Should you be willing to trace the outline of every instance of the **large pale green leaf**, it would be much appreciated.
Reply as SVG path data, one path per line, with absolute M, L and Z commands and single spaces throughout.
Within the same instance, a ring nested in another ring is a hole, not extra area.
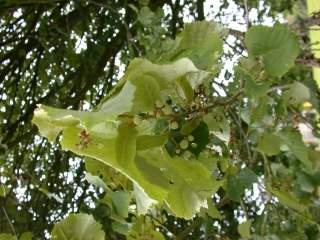
M 180 217 L 191 218 L 201 207 L 205 207 L 207 197 L 214 193 L 217 188 L 217 183 L 211 179 L 211 172 L 200 163 L 182 159 L 171 158 L 159 145 L 163 144 L 166 137 L 160 136 L 158 140 L 156 136 L 149 136 L 155 138 L 155 142 L 141 148 L 141 140 L 135 127 L 129 122 L 119 122 L 105 121 L 102 116 L 106 113 L 94 112 L 90 118 L 87 112 L 79 112 L 55 109 L 43 106 L 41 109 L 35 112 L 34 122 L 48 123 L 39 126 L 42 133 L 42 128 L 55 126 L 57 130 L 62 131 L 62 140 L 61 144 L 64 149 L 70 150 L 78 154 L 91 157 L 116 169 L 126 176 L 143 189 L 147 196 L 155 201 L 167 203 L 173 213 Z M 87 141 L 87 145 L 81 144 L 83 132 L 84 130 Z M 97 114 L 97 121 L 91 120 Z M 140 143 L 137 145 L 137 138 L 138 138 Z M 137 147 L 140 146 L 138 149 L 145 149 L 137 151 Z M 142 138 L 147 138 L 144 134 Z
M 211 196 L 214 192 L 218 190 L 221 185 L 219 181 L 213 181 L 211 177 L 211 173 L 200 163 L 182 159 L 176 157 L 170 161 L 170 167 L 166 173 L 165 173 L 171 180 L 170 192 L 166 201 L 170 208 L 174 209 L 176 214 L 187 219 L 192 218 L 195 213 L 199 211 L 201 207 L 207 208 L 207 198 Z
M 186 24 L 184 29 L 182 33 L 176 39 L 174 44 L 175 48 L 161 57 L 161 61 L 170 61 L 178 59 L 185 57 L 190 58 L 192 61 L 199 69 L 211 71 L 214 70 L 214 65 L 215 65 L 223 50 L 223 43 L 218 34 L 217 25 L 213 22 L 197 22 Z
M 136 87 L 136 89 L 134 97 L 134 107 L 133 111 L 136 112 L 145 112 L 152 111 L 156 102 L 156 101 L 160 99 L 160 87 L 157 81 L 154 77 L 147 75 L 143 75 L 138 77 L 132 81 L 133 83 Z
M 36 110 L 33 121 L 39 128 L 41 134 L 52 141 L 61 133 L 62 139 L 61 144 L 63 149 L 72 151 L 77 154 L 90 157 L 115 169 L 127 177 L 143 190 L 146 199 L 150 198 L 154 202 L 166 203 L 175 215 L 180 217 L 191 218 L 201 207 L 205 207 L 207 197 L 214 193 L 218 187 L 216 182 L 211 179 L 211 173 L 200 163 L 170 157 L 162 146 L 168 141 L 168 135 L 161 130 L 160 135 L 155 135 L 155 120 L 145 120 L 140 123 L 133 122 L 133 117 L 145 112 L 153 112 L 156 101 L 160 100 L 165 101 L 168 97 L 179 104 L 186 99 L 192 101 L 194 89 L 212 76 L 212 68 L 222 50 L 222 43 L 215 31 L 215 24 L 202 22 L 188 25 L 185 31 L 178 40 L 179 45 L 174 54 L 162 64 L 155 64 L 145 59 L 139 58 L 135 59 L 130 63 L 126 72 L 119 84 L 99 107 L 93 112 L 85 112 L 59 109 L 43 106 Z M 203 140 L 192 133 L 198 145 L 193 151 L 202 150 L 208 142 L 208 133 Z M 88 174 L 90 182 L 103 186 L 99 179 L 93 178 Z M 149 204 L 150 201 L 140 201 L 139 204 Z M 210 74 L 202 70 L 211 70 Z M 139 206 L 141 210 L 145 206 Z
M 137 131 L 135 128 L 131 127 L 127 124 L 123 123 L 125 124 L 121 124 L 118 128 L 118 135 L 116 138 L 115 147 L 116 145 L 116 159 L 120 166 L 125 166 L 131 162 L 132 162 L 135 157 L 136 151 L 136 141 Z
M 211 179 L 211 173 L 202 164 L 195 161 L 186 160 L 176 157 L 172 159 L 167 153 L 161 150 L 153 150 L 151 151 L 146 151 L 140 154 L 145 158 L 145 164 L 148 161 L 150 170 L 148 171 L 144 171 L 146 178 L 153 182 L 158 182 L 163 188 L 167 190 L 167 195 L 164 200 L 172 211 L 178 216 L 183 217 L 188 219 L 192 218 L 195 213 L 199 211 L 201 207 L 207 207 L 207 198 L 220 188 L 220 183 Z M 146 160 L 148 155 L 151 160 L 150 161 Z M 151 166 L 155 167 L 158 166 L 158 168 L 151 168 Z M 146 188 L 145 192 L 149 192 Z
M 143 150 L 147 149 L 161 146 L 165 144 L 165 143 L 168 139 L 168 134 L 164 134 L 160 135 L 142 135 L 138 136 L 137 141 L 137 150 Z
M 132 111 L 134 104 L 134 100 L 136 88 L 136 86 L 132 84 L 133 83 L 127 81 L 117 95 L 115 95 L 107 101 L 100 105 L 100 111 L 108 113 L 107 114 L 107 119 L 115 119 L 118 115 Z
M 195 66 L 192 61 L 187 58 L 182 58 L 170 64 L 155 64 L 146 59 L 141 58 L 137 58 L 132 61 L 128 67 L 124 77 L 126 80 L 131 82 L 137 85 L 139 81 L 143 81 L 144 80 L 139 78 L 145 75 L 153 77 L 157 82 L 159 84 L 160 90 L 166 89 L 170 89 L 175 82 L 182 77 L 186 76 L 186 74 L 200 71 Z
M 149 197 L 147 195 L 145 192 L 139 185 L 135 184 L 133 186 L 134 190 L 133 193 L 135 197 L 136 201 L 136 203 L 138 214 L 146 214 L 148 209 L 154 204 L 155 204 L 155 201 Z
M 129 189 L 131 185 L 131 183 L 129 179 L 118 171 L 109 165 L 108 165 L 102 161 L 97 161 L 96 159 L 87 157 L 85 159 L 85 167 L 87 172 L 91 174 L 94 178 L 92 183 L 94 185 L 98 184 L 98 186 L 103 186 L 103 183 L 106 185 L 105 187 L 116 189 L 120 186 L 125 189 Z M 94 181 L 99 177 L 100 179 L 99 182 Z M 104 182 L 100 184 L 100 181 Z M 109 189 L 105 189 L 106 192 Z
M 245 43 L 248 49 L 250 55 L 256 57 L 262 57 L 265 68 L 268 74 L 272 76 L 281 76 L 287 72 L 294 64 L 294 62 L 297 57 L 299 53 L 299 44 L 297 39 L 290 31 L 286 26 L 277 24 L 273 27 L 261 26 L 255 26 L 250 28 L 245 37 Z
M 67 240 L 71 239 L 78 240 L 105 240 L 105 235 L 103 231 L 102 232 L 102 227 L 99 223 L 95 221 L 93 217 L 89 215 L 80 213 L 81 214 L 71 214 L 65 219 L 56 224 L 55 225 L 52 231 L 51 236 L 53 240 Z
M 107 120 L 107 114 L 100 112 L 83 112 L 72 110 L 66 110 L 48 107 L 43 105 L 38 105 L 38 107 L 35 111 L 33 120 L 33 123 L 37 125 L 41 134 L 46 137 L 52 142 L 62 130 L 67 131 L 73 128 L 75 128 L 79 130 L 75 137 L 79 139 L 79 132 L 84 129 L 88 131 L 92 134 L 96 135 L 100 137 L 102 136 L 106 138 L 114 137 L 116 133 L 116 129 L 115 122 Z
M 104 103 L 99 106 L 99 110 L 107 114 L 106 119 L 110 120 L 115 119 L 118 115 L 133 112 L 131 113 L 147 112 L 153 110 L 155 102 L 160 98 L 161 92 L 166 91 L 173 91 L 182 78 L 187 78 L 188 74 L 200 72 L 200 70 L 196 68 L 192 61 L 186 58 L 182 58 L 170 64 L 155 64 L 146 59 L 138 58 L 131 62 L 123 78 L 120 82 L 121 86 L 112 97 L 108 97 Z M 188 77 L 188 80 L 195 82 L 195 78 L 199 78 L 199 76 L 195 76 L 192 78 Z M 205 79 L 206 75 L 204 73 L 201 78 L 196 81 L 200 82 Z

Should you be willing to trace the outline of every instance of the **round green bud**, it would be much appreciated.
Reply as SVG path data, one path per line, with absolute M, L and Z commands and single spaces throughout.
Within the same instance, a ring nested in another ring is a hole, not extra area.
M 172 130 L 178 129 L 179 126 L 177 122 L 176 121 L 172 121 L 170 124 L 170 129 L 174 129 Z
M 169 115 L 172 114 L 172 110 L 171 106 L 165 105 L 165 106 L 162 110 L 165 115 Z
M 192 142 L 194 139 L 195 138 L 191 135 L 188 135 L 188 141 Z
M 189 142 L 185 139 L 184 139 L 180 142 L 179 146 L 180 144 L 181 149 L 187 149 L 189 145 Z
M 191 147 L 193 148 L 197 148 L 197 144 L 193 142 L 192 144 L 191 142 Z
M 186 159 L 190 159 L 192 155 L 192 153 L 191 152 L 187 150 L 188 151 L 186 151 L 183 153 L 183 157 Z

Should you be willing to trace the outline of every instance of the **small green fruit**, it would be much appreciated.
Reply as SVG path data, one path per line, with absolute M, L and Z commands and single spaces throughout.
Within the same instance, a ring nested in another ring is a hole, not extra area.
M 180 143 L 181 150 L 182 149 L 187 149 L 189 145 L 189 142 L 185 139 L 183 139 Z

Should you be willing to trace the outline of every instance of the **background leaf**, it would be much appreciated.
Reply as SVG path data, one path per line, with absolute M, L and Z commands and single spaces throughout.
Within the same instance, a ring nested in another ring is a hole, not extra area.
M 250 28 L 245 37 L 245 43 L 248 48 L 249 55 L 256 57 L 261 56 L 267 72 L 269 74 L 272 76 L 281 76 L 287 72 L 294 64 L 294 62 L 297 57 L 299 53 L 299 45 L 297 39 L 289 30 L 286 26 L 277 24 L 273 27 L 261 26 L 255 26 Z
M 250 227 L 251 229 L 251 222 L 249 221 L 245 221 L 238 225 L 238 229 L 237 227 L 239 233 L 242 238 L 247 239 L 251 238 Z
M 51 235 L 52 239 L 59 240 L 71 239 L 84 240 L 105 240 L 105 235 L 100 224 L 96 222 L 92 216 L 85 214 L 81 213 L 79 214 L 71 214 L 65 219 L 55 225 L 52 231 Z

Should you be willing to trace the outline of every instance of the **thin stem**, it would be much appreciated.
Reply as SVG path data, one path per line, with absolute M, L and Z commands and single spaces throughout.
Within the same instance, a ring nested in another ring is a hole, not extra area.
M 252 162 L 252 157 L 249 144 L 247 138 L 247 136 L 244 131 L 241 125 L 241 118 L 239 122 L 233 111 L 229 111 L 229 113 L 232 118 L 237 125 L 239 129 L 240 133 L 243 137 L 244 140 L 243 141 L 245 144 L 246 149 L 250 162 Z
M 245 12 L 245 17 L 247 28 L 248 30 L 250 26 L 249 16 L 248 5 L 247 0 L 244 0 Z
M 176 118 L 187 116 L 191 114 L 203 112 L 207 112 L 212 109 L 214 108 L 221 107 L 226 107 L 228 106 L 238 99 L 238 97 L 244 93 L 244 90 L 242 89 L 240 90 L 228 99 L 224 101 L 216 102 L 213 103 L 203 107 L 185 112 L 180 113 L 176 115 L 175 114 L 171 114 L 162 116 L 162 117 L 166 117 L 172 119 L 178 119 Z M 143 115 L 141 115 L 142 119 L 147 119 L 156 118 L 156 116 L 155 114 L 143 113 Z M 122 114 L 118 117 L 125 119 L 133 119 L 134 117 L 134 115 L 126 114 Z
M 240 201 L 241 208 L 243 209 L 246 219 L 246 221 L 249 221 L 249 216 L 248 212 L 247 207 L 246 207 L 244 202 L 242 198 Z
M 262 154 L 264 161 L 264 174 L 267 181 L 271 184 L 272 180 L 272 175 L 270 174 L 272 174 L 268 160 L 264 153 L 262 153 Z M 265 184 L 267 185 L 266 182 Z
M 217 107 L 222 106 L 227 106 L 229 105 L 238 99 L 238 97 L 244 93 L 244 91 L 245 90 L 241 89 L 227 100 L 226 101 L 216 102 L 210 105 L 208 105 L 204 108 L 207 110 Z
M 6 211 L 4 207 L 2 207 L 2 209 L 7 219 L 11 229 L 14 236 L 16 236 L 16 232 L 14 227 Z
M 290 86 L 290 84 L 285 84 L 287 85 L 277 86 L 273 87 L 268 90 L 267 93 L 268 94 L 269 94 L 275 91 L 280 90 L 285 90 L 289 88 Z
M 164 226 L 162 222 L 158 219 L 154 217 L 150 214 L 145 214 L 148 216 L 153 220 L 156 222 L 156 226 L 161 228 L 171 235 L 174 236 L 176 236 L 165 226 Z

